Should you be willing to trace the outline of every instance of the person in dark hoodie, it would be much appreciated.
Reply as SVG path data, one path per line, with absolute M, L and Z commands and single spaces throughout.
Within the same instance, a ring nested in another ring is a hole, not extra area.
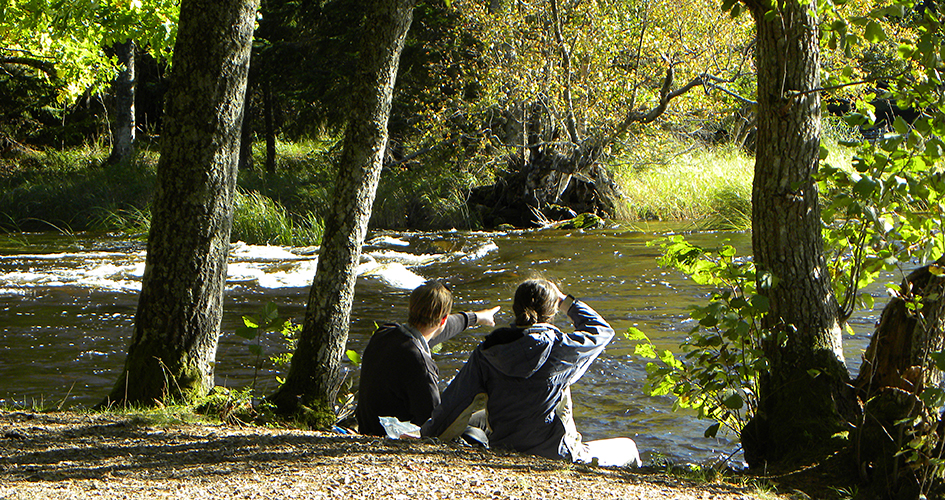
M 485 338 L 443 393 L 440 404 L 421 428 L 421 436 L 450 440 L 462 433 L 474 412 L 485 406 L 485 412 L 476 412 L 484 417 L 491 447 L 504 448 L 545 457 L 587 462 L 590 453 L 576 429 L 571 415 L 570 386 L 578 380 L 614 336 L 614 331 L 602 317 L 585 303 L 563 294 L 553 282 L 542 279 L 524 281 L 516 290 L 513 305 L 515 322 L 512 326 L 496 329 Z M 550 323 L 558 309 L 565 312 L 574 324 L 574 333 L 565 333 Z
M 408 322 L 404 324 L 385 324 L 372 335 L 362 355 L 358 405 L 355 412 L 358 423 L 358 431 L 362 434 L 382 436 L 387 435 L 378 417 L 392 416 L 401 421 L 422 425 L 430 416 L 433 408 L 440 402 L 438 368 L 431 356 L 431 346 L 448 340 L 471 326 L 479 325 L 494 326 L 494 315 L 499 307 L 473 312 L 450 314 L 452 303 L 452 293 L 439 282 L 431 280 L 417 287 L 410 295 L 408 307 Z

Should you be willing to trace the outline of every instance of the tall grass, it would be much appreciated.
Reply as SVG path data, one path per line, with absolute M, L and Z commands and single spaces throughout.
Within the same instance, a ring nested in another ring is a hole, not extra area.
M 4 215 L 3 220 L 12 221 L 15 228 L 4 226 L 0 229 L 30 231 L 48 231 L 50 226 L 71 228 L 78 231 L 94 227 L 101 221 L 103 208 L 113 211 L 126 210 L 142 210 L 149 205 L 156 174 L 157 154 L 143 149 L 129 163 L 114 165 L 102 165 L 108 153 L 107 148 L 95 144 L 65 151 L 47 150 L 12 161 L 6 159 L 0 167 L 0 214 Z
M 750 153 L 732 145 L 712 147 L 663 136 L 659 138 L 648 137 L 637 142 L 611 165 L 628 199 L 629 209 L 633 217 L 643 220 L 668 220 L 691 221 L 695 228 L 702 230 L 745 230 L 751 227 L 751 200 L 754 159 Z M 831 117 L 825 118 L 822 144 L 829 152 L 824 162 L 842 167 L 851 165 L 852 150 L 839 144 L 839 140 L 859 140 L 859 132 Z
M 242 241 L 249 244 L 264 244 L 291 246 L 312 246 L 320 244 L 323 228 L 322 222 L 311 213 L 292 215 L 281 204 L 255 191 L 246 192 L 241 189 L 236 192 L 231 237 L 231 241 Z M 96 225 L 97 229 L 108 231 L 120 231 L 135 237 L 144 238 L 149 232 L 151 215 L 150 210 L 125 209 L 113 210 L 103 209 Z
M 300 216 L 291 216 L 281 204 L 255 191 L 247 192 L 240 190 L 236 196 L 231 240 L 245 242 L 251 244 L 266 244 L 292 246 L 312 246 L 320 244 L 324 226 L 313 214 L 307 213 Z
M 612 165 L 628 200 L 629 210 L 632 216 L 644 220 L 669 220 L 692 221 L 702 229 L 743 229 L 750 225 L 750 203 L 753 160 L 748 154 L 733 146 L 710 148 L 698 144 L 675 141 L 644 142 L 644 147 L 653 148 L 644 153 L 631 151 Z

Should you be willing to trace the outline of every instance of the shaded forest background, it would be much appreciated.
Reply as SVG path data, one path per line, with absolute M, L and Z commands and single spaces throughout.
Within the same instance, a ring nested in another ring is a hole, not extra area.
M 745 15 L 733 18 L 715 1 L 678 4 L 608 1 L 592 3 L 420 2 L 402 56 L 390 122 L 390 138 L 371 227 L 423 229 L 536 226 L 585 212 L 622 220 L 689 219 L 711 228 L 743 228 L 749 225 L 751 155 L 754 145 L 755 74 L 753 25 Z M 99 49 L 98 78 L 82 89 L 77 73 L 54 68 L 56 60 L 24 57 L 16 45 L 3 48 L 0 154 L 4 195 L 0 195 L 0 223 L 6 230 L 99 229 L 145 232 L 170 59 L 164 38 L 150 37 L 135 43 L 134 154 L 115 161 L 115 96 L 122 65 L 112 44 Z M 358 53 L 358 4 L 352 0 L 311 3 L 269 1 L 260 6 L 244 118 L 238 210 L 233 236 L 252 242 L 315 243 L 332 189 L 346 117 L 352 67 Z M 903 70 L 891 40 L 825 56 L 824 71 L 855 67 L 854 77 L 870 84 L 838 88 L 825 97 L 837 115 L 827 120 L 828 137 L 838 141 L 860 133 L 838 117 L 858 99 L 877 101 L 888 78 Z M 867 3 L 850 2 L 845 9 L 866 11 Z M 663 89 L 680 93 L 662 102 Z

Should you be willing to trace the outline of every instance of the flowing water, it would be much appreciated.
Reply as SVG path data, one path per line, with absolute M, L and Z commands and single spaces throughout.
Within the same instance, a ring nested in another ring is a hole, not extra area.
M 708 423 L 685 411 L 673 412 L 671 399 L 644 394 L 645 361 L 633 354 L 633 343 L 619 335 L 633 325 L 642 330 L 661 348 L 676 348 L 694 324 L 687 314 L 687 306 L 705 303 L 709 290 L 696 285 L 678 272 L 657 267 L 658 248 L 646 245 L 666 233 L 658 227 L 642 231 L 618 228 L 585 232 L 560 230 L 506 233 L 387 233 L 371 235 L 359 273 L 348 348 L 361 352 L 377 323 L 405 320 L 408 291 L 426 279 L 439 279 L 452 288 L 455 310 L 477 310 L 499 305 L 498 325 L 511 323 L 511 298 L 517 283 L 538 273 L 559 282 L 562 290 L 586 301 L 616 328 L 618 335 L 573 389 L 577 427 L 587 439 L 626 436 L 635 438 L 645 459 L 662 455 L 679 462 L 701 462 L 737 449 L 737 435 L 710 439 L 702 437 Z M 0 237 L 0 328 L 5 342 L 0 347 L 0 405 L 91 406 L 102 400 L 119 376 L 130 340 L 145 255 L 144 243 L 103 235 L 20 234 Z M 225 311 L 216 368 L 217 384 L 242 388 L 255 382 L 258 394 L 269 394 L 276 386 L 276 376 L 285 374 L 268 362 L 258 369 L 245 339 L 234 335 L 243 315 L 253 314 L 270 301 L 278 305 L 281 315 L 301 322 L 317 260 L 314 249 L 236 245 L 231 253 Z M 444 344 L 436 357 L 444 387 L 488 330 L 479 326 Z M 876 288 L 877 308 L 852 319 L 855 335 L 844 337 L 847 362 L 855 370 L 884 300 L 881 285 Z M 689 240 L 709 247 L 728 239 L 743 255 L 750 251 L 750 235 L 742 233 L 689 234 Z M 267 357 L 286 350 L 278 333 L 261 340 Z M 350 364 L 349 375 L 356 382 L 358 369 Z

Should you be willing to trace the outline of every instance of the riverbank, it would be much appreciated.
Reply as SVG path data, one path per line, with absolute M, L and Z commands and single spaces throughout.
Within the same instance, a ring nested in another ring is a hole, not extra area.
M 81 147 L 32 151 L 13 158 L 0 158 L 0 232 L 12 233 L 54 230 L 67 233 L 87 231 L 119 231 L 145 236 L 150 222 L 150 206 L 159 155 L 155 144 L 141 144 L 131 162 L 111 165 L 104 162 L 111 150 L 101 144 L 87 144 Z M 643 143 L 607 164 L 624 194 L 626 222 L 689 221 L 696 227 L 711 229 L 745 229 L 750 221 L 751 156 L 734 146 L 714 147 L 664 137 Z M 338 149 L 333 138 L 277 143 L 278 168 L 274 172 L 246 169 L 239 172 L 232 238 L 249 243 L 314 246 L 320 237 L 320 222 L 330 205 L 334 179 L 333 161 Z M 476 175 L 433 164 L 421 170 L 390 168 L 381 177 L 372 216 L 371 227 L 420 230 L 473 229 L 482 225 L 467 205 L 470 187 L 493 183 L 496 173 L 487 169 Z M 255 164 L 260 165 L 265 161 L 263 150 L 257 150 Z
M 434 499 L 457 498 L 484 499 L 670 499 L 731 500 L 792 498 L 757 487 L 724 482 L 697 483 L 645 468 L 637 470 L 574 465 L 535 457 L 449 445 L 331 434 L 302 430 L 199 424 L 157 424 L 133 417 L 99 414 L 10 412 L 0 410 L 0 499 L 158 498 L 349 498 Z

